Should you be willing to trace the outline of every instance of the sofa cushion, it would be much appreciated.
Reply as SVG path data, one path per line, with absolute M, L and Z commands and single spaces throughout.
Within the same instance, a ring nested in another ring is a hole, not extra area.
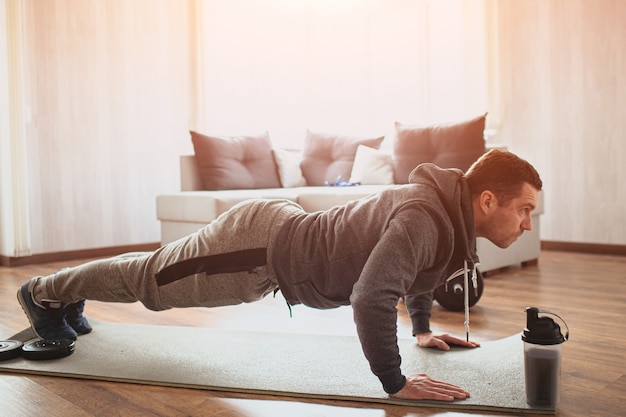
M 378 149 L 385 136 L 374 138 L 362 138 L 332 134 L 318 133 L 307 130 L 301 164 L 302 172 L 306 180 L 307 185 L 312 186 L 325 185 L 326 181 L 333 182 L 340 176 L 346 181 L 350 176 L 356 152 L 359 145 L 363 145 Z
M 209 136 L 192 131 L 191 136 L 198 166 L 204 189 L 209 190 L 222 190 L 272 188 L 280 187 L 280 183 L 276 165 L 273 157 L 270 139 L 268 132 L 255 136 L 235 136 L 231 137 L 219 136 Z
M 394 172 L 390 154 L 380 150 L 361 145 L 359 145 L 357 149 L 349 182 L 354 183 L 359 183 L 364 185 L 377 184 L 394 184 Z
M 288 149 L 274 149 L 273 151 L 275 160 L 278 170 L 279 177 L 281 185 L 286 188 L 298 187 L 307 185 L 300 166 L 301 156 L 301 151 Z
M 405 125 L 395 121 L 396 136 L 393 147 L 393 155 L 395 183 L 400 184 L 408 183 L 409 174 L 415 167 L 422 163 L 431 162 L 443 168 L 458 168 L 464 171 L 468 169 L 475 160 L 485 152 L 484 134 L 486 114 L 469 120 L 452 123 L 426 126 L 412 125 Z
M 198 224 L 207 224 L 235 205 L 243 201 L 253 199 L 288 199 L 297 203 L 299 188 L 265 188 L 263 189 L 251 189 L 208 191 L 196 191 L 180 192 L 173 194 L 165 194 L 157 196 L 157 218 L 162 221 L 190 222 Z

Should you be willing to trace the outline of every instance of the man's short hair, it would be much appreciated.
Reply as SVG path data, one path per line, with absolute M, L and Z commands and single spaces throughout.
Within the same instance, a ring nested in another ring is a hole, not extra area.
M 498 149 L 493 149 L 482 155 L 478 160 L 477 159 L 465 174 L 473 199 L 487 189 L 497 197 L 499 205 L 506 205 L 514 198 L 520 195 L 523 185 L 527 183 L 538 190 L 542 189 L 542 181 L 538 173 L 532 165 L 525 160 L 510 152 Z

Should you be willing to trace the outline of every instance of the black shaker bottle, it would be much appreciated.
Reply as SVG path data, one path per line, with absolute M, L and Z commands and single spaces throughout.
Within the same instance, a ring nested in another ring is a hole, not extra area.
M 569 328 L 566 332 L 566 336 L 562 334 L 560 326 L 551 318 L 546 316 L 539 316 L 539 312 L 560 317 L 556 314 L 533 307 L 526 307 L 527 323 L 522 336 L 524 348 L 525 382 L 527 403 L 531 405 L 553 407 L 558 404 L 561 366 L 561 344 L 569 339 Z M 567 324 L 562 320 L 567 329 Z

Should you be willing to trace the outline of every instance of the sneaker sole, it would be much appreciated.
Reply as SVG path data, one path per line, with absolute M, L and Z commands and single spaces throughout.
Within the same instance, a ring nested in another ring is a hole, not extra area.
M 17 298 L 20 305 L 25 314 L 29 321 L 30 326 L 33 331 L 37 337 L 41 338 L 39 339 L 44 339 L 37 331 L 35 328 L 34 323 L 29 310 L 25 301 L 22 295 L 22 289 L 20 286 L 20 288 L 17 292 Z

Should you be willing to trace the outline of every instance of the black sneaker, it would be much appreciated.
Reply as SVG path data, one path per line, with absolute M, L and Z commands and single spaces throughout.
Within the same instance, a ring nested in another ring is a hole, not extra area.
M 68 304 L 65 308 L 66 320 L 67 322 L 78 335 L 82 335 L 90 333 L 93 330 L 83 313 L 84 312 L 85 300 L 82 300 L 75 303 Z
M 64 304 L 54 302 L 47 302 L 45 301 L 40 304 L 36 303 L 33 298 L 31 293 L 32 287 L 36 281 L 32 280 L 23 285 L 17 293 L 17 298 L 28 318 L 32 328 L 38 337 L 45 340 L 68 339 L 76 340 L 78 334 L 68 324 L 65 318 Z

